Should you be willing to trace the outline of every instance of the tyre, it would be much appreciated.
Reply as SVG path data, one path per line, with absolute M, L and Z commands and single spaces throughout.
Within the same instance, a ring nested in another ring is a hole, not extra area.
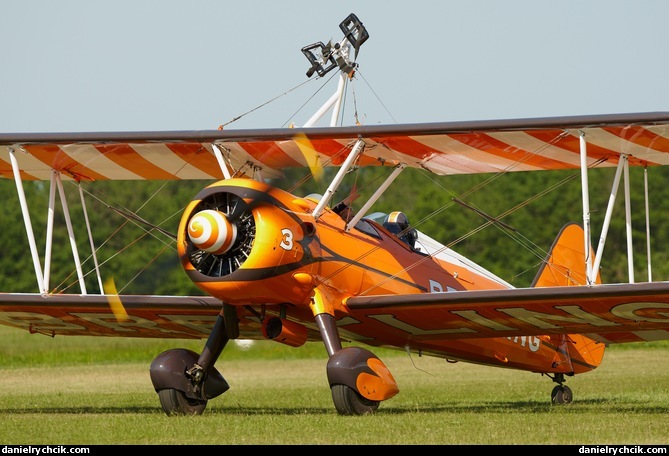
M 571 403 L 573 398 L 571 389 L 567 386 L 559 385 L 554 388 L 551 395 L 552 403 L 555 405 L 567 404 Z
M 337 384 L 331 387 L 333 401 L 336 408 L 340 415 L 363 415 L 373 413 L 378 409 L 379 401 L 374 401 L 364 398 L 355 390 L 345 385 Z
M 201 415 L 204 411 L 208 402 L 206 401 L 187 398 L 183 392 L 175 389 L 161 389 L 158 393 L 163 410 L 168 416 L 187 415 Z

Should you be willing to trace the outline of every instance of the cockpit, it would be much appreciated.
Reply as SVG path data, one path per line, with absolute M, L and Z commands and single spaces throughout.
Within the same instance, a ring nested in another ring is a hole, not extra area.
M 394 211 L 389 214 L 378 212 L 371 214 L 366 218 L 373 220 L 382 225 L 386 229 L 408 245 L 412 250 L 416 250 L 415 246 L 418 236 L 417 230 L 411 226 L 408 217 L 402 211 Z
M 402 211 L 394 211 L 386 216 L 383 222 L 383 226 L 389 231 L 394 234 L 407 244 L 414 250 L 417 237 L 417 230 L 411 227 L 407 216 Z
M 373 228 L 367 225 L 364 221 L 366 219 L 372 220 L 381 225 L 387 230 L 409 246 L 413 251 L 420 251 L 415 247 L 418 237 L 418 233 L 416 229 L 411 226 L 408 217 L 402 211 L 394 211 L 388 214 L 381 212 L 375 212 L 363 218 L 356 224 L 356 228 L 371 235 L 376 235 Z M 349 222 L 354 216 L 354 212 L 346 202 L 342 201 L 332 208 L 333 211 L 341 216 L 344 221 Z M 313 193 L 305 197 L 314 201 L 320 201 L 323 195 Z

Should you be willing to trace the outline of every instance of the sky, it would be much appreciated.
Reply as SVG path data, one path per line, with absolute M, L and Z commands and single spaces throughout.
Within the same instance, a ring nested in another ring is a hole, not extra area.
M 339 23 L 352 13 L 363 22 L 370 36 L 357 55 L 358 70 L 348 86 L 343 124 L 350 125 L 357 120 L 364 125 L 477 120 L 669 111 L 669 61 L 667 57 L 669 4 L 666 0 L 550 0 L 385 1 L 367 0 L 327 2 L 302 1 L 140 0 L 91 1 L 85 0 L 3 0 L 1 10 L 0 129 L 1 133 L 194 130 L 214 129 L 224 124 L 226 129 L 273 128 L 304 124 L 335 90 L 337 78 L 306 78 L 309 62 L 300 50 L 311 43 L 342 40 Z

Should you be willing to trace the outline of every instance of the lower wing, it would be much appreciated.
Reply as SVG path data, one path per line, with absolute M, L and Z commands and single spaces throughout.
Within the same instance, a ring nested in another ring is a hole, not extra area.
M 85 295 L 63 294 L 45 295 L 29 293 L 0 293 L 0 323 L 6 325 L 28 330 L 32 333 L 40 333 L 52 336 L 59 335 L 109 336 L 178 339 L 207 339 L 222 308 L 220 300 L 204 296 L 167 296 L 133 295 L 114 296 L 108 295 Z M 238 308 L 238 315 L 240 322 L 240 338 L 261 338 L 260 323 L 245 312 L 243 308 Z M 113 305 L 120 299 L 123 312 L 119 312 Z
M 662 340 L 669 339 L 669 282 L 562 287 L 552 287 L 357 297 L 346 300 L 348 315 L 339 315 L 338 326 L 346 333 L 397 341 L 397 347 L 408 341 L 415 343 L 425 341 L 562 334 L 582 334 L 599 341 L 609 343 Z M 124 312 L 122 316 L 113 309 L 112 296 L 63 294 L 45 295 L 30 293 L 0 293 L 0 324 L 11 326 L 46 335 L 73 335 L 187 339 L 206 339 L 221 312 L 222 303 L 215 298 L 203 296 L 124 295 L 120 297 Z M 239 339 L 263 339 L 261 317 L 247 307 L 235 306 L 239 322 Z M 316 329 L 308 329 L 308 340 L 320 340 Z
M 346 303 L 354 319 L 364 322 L 372 321 L 383 326 L 387 331 L 390 326 L 395 336 L 416 342 L 422 340 L 523 336 L 561 334 L 583 334 L 593 339 L 608 343 L 662 340 L 669 339 L 669 282 L 630 284 L 612 284 L 589 286 L 551 287 L 418 294 L 414 295 L 391 295 L 349 298 Z

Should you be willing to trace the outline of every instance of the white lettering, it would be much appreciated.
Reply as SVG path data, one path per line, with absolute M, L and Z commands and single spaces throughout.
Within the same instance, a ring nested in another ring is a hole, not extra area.
M 198 332 L 208 334 L 212 329 L 213 324 L 217 321 L 218 316 L 215 315 L 207 316 L 172 315 L 161 315 L 159 316 L 180 326 L 191 329 Z
M 285 228 L 281 230 L 282 236 L 282 240 L 279 246 L 285 250 L 290 251 L 293 247 L 293 239 L 294 235 L 290 229 Z
M 443 292 L 443 288 L 441 284 L 438 282 L 431 279 L 429 279 L 429 292 L 434 293 Z
M 556 306 L 557 309 L 565 310 L 573 314 L 579 313 L 580 315 L 573 318 L 566 316 L 557 315 L 534 311 L 523 308 L 499 309 L 499 311 L 507 314 L 521 321 L 542 329 L 558 329 L 562 327 L 547 322 L 550 321 L 561 321 L 568 322 L 572 324 L 589 324 L 595 326 L 615 326 L 618 324 L 606 320 L 594 315 L 583 312 L 578 306 Z
M 395 328 L 402 330 L 410 334 L 418 336 L 447 334 L 470 333 L 475 333 L 475 330 L 467 328 L 457 328 L 433 330 L 424 330 L 410 325 L 395 318 L 395 316 L 388 314 L 381 315 L 370 315 L 368 316 Z
M 0 320 L 11 326 L 18 326 L 29 330 L 33 329 L 46 332 L 57 331 L 79 331 L 86 332 L 86 327 L 68 322 L 62 320 L 53 316 L 36 313 L 26 312 L 4 312 L 0 314 Z
M 99 326 L 105 327 L 116 332 L 141 332 L 146 330 L 155 331 L 166 334 L 178 334 L 183 332 L 160 327 L 156 322 L 144 318 L 133 316 L 129 316 L 127 321 L 118 321 L 113 313 L 72 313 L 72 315 Z
M 429 292 L 432 293 L 438 293 L 443 292 L 443 286 L 438 282 L 434 280 L 428 278 L 429 282 Z M 447 286 L 447 290 L 445 291 L 450 292 L 457 291 L 456 289 L 450 286 Z
M 491 320 L 480 315 L 476 311 L 470 310 L 465 310 L 463 311 L 453 311 L 450 313 L 460 316 L 465 319 L 480 325 L 491 329 L 497 331 L 508 331 L 516 329 L 512 327 L 507 326 L 497 321 Z
M 517 336 L 513 337 L 507 337 L 508 340 L 514 343 L 518 343 L 520 340 L 520 346 L 524 348 L 529 341 L 528 349 L 533 352 L 537 352 L 540 347 L 540 339 L 535 336 L 527 337 L 529 336 Z
M 656 322 L 663 323 L 669 322 L 669 312 L 658 312 L 656 314 L 664 318 L 657 318 L 645 317 L 637 314 L 636 312 L 640 310 L 653 309 L 669 309 L 669 303 L 630 303 L 628 304 L 621 304 L 611 309 L 612 314 L 618 317 L 634 321 Z

